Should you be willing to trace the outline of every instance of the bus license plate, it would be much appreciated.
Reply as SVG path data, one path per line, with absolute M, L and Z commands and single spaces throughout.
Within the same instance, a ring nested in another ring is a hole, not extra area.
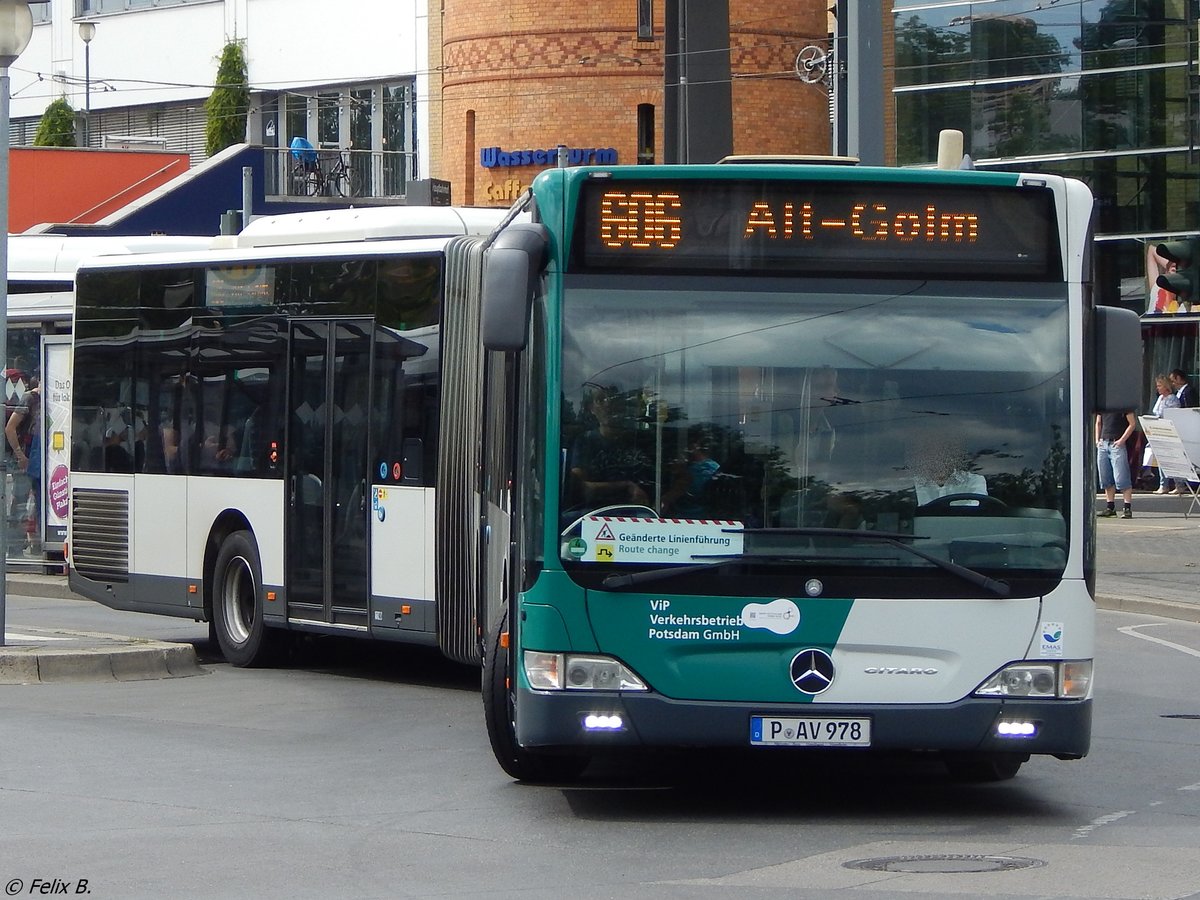
M 870 747 L 871 743 L 871 720 L 867 718 L 770 717 L 754 715 L 751 719 L 750 739 L 751 745 L 826 746 Z

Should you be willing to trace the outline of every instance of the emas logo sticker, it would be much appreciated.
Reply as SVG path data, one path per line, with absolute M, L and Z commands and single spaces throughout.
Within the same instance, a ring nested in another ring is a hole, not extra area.
M 765 604 L 750 603 L 745 606 L 741 614 L 742 623 L 745 627 L 764 629 L 779 635 L 786 635 L 795 631 L 800 623 L 800 610 L 794 602 L 784 597 Z
M 1063 624 L 1059 622 L 1042 622 L 1040 629 L 1040 655 L 1044 658 L 1063 658 L 1062 640 L 1063 636 Z

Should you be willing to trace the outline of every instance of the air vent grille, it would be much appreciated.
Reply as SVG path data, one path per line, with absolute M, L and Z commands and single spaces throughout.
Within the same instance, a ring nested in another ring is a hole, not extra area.
M 94 580 L 124 582 L 128 581 L 129 565 L 129 508 L 127 491 L 75 489 L 72 494 L 72 538 L 70 548 L 72 566 L 78 574 Z

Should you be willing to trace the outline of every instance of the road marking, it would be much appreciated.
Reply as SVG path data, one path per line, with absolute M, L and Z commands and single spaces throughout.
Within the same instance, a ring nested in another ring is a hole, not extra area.
M 1165 623 L 1150 623 L 1142 625 L 1121 626 L 1118 630 L 1129 635 L 1159 644 L 1193 656 L 1200 657 L 1200 650 L 1195 649 L 1159 638 L 1141 633 L 1138 629 L 1160 626 Z
M 5 641 L 47 642 L 48 641 L 68 641 L 72 639 L 68 637 L 60 637 L 44 635 L 32 635 L 5 631 Z
M 1162 532 L 1179 532 L 1192 529 L 1197 527 L 1193 524 L 1181 525 L 1162 525 L 1140 524 L 1136 526 L 1112 525 L 1099 526 L 1111 531 L 1121 531 L 1122 534 L 1127 534 L 1144 533 L 1149 531 Z M 1141 522 L 1145 522 L 1144 518 Z
M 1135 814 L 1135 811 L 1125 810 L 1102 816 L 1094 820 L 1090 823 L 1075 830 L 1072 840 L 1078 840 L 1086 837 L 1093 831 L 1102 826 L 1110 824 L 1130 815 Z

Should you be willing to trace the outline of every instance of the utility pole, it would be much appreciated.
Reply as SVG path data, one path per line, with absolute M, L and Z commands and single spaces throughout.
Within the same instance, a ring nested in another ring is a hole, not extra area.
M 82 146 L 86 148 L 90 146 L 91 109 L 90 104 L 91 81 L 90 76 L 90 44 L 96 34 L 96 25 L 91 22 L 80 22 L 78 28 L 78 33 L 85 46 L 85 107 L 83 137 Z
M 732 96 L 728 0 L 667 0 L 665 7 L 664 59 L 664 159 L 669 164 L 715 162 L 732 153 Z
M 857 157 L 863 164 L 880 165 L 885 163 L 884 125 L 883 32 L 883 18 L 880 5 L 859 0 L 838 0 L 836 11 L 836 45 L 834 55 L 836 66 L 832 82 L 834 93 L 834 155 Z

